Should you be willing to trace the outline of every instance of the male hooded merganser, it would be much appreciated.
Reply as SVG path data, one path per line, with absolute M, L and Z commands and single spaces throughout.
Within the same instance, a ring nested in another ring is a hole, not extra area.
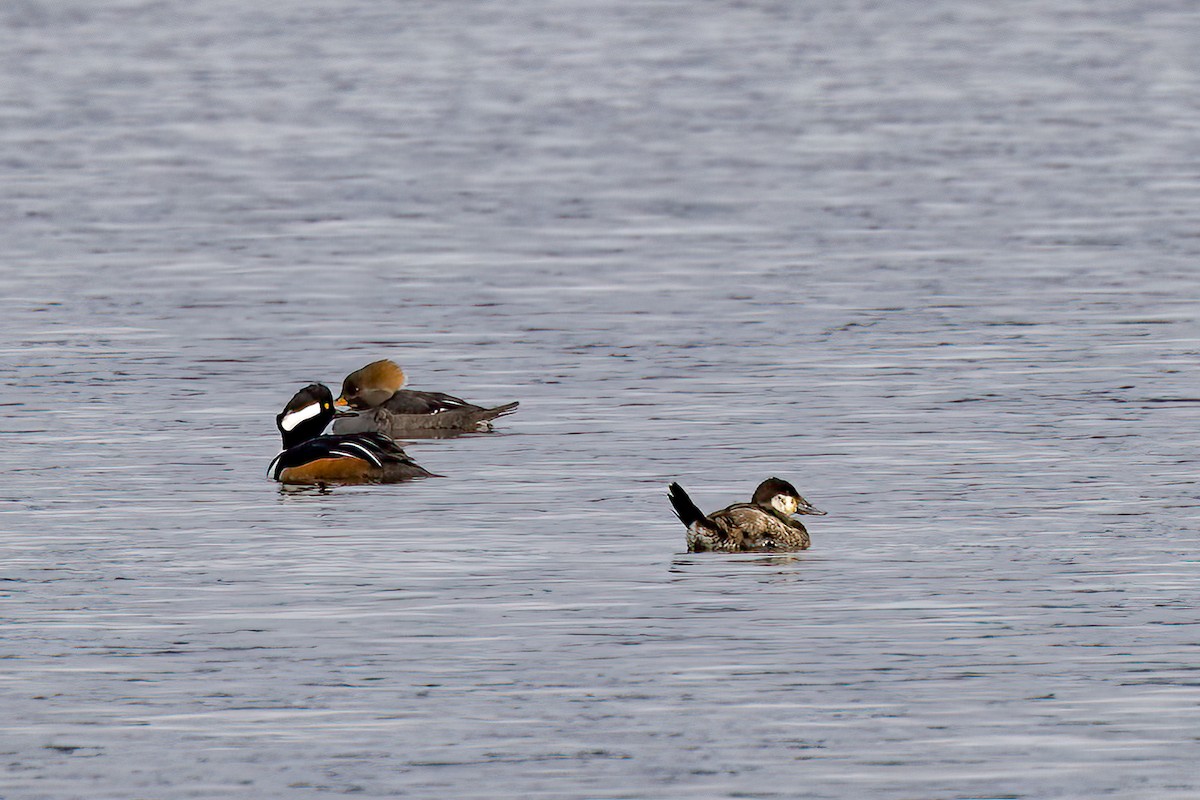
M 423 432 L 450 431 L 463 432 L 492 430 L 491 420 L 514 411 L 519 404 L 514 402 L 491 408 L 483 408 L 447 394 L 402 389 L 406 377 L 400 367 L 392 361 L 386 359 L 371 363 L 347 376 L 343 382 L 341 395 L 336 402 L 347 405 L 359 413 L 337 418 L 334 428 L 335 433 L 374 431 L 397 437 L 419 435 Z
M 297 392 L 276 419 L 283 443 L 283 451 L 269 464 L 268 473 L 271 478 L 285 484 L 314 485 L 395 482 L 418 477 L 434 476 L 413 461 L 394 440 L 380 433 L 360 433 L 345 435 L 320 435 L 335 415 L 332 393 L 322 384 L 312 384 Z
M 669 498 L 676 514 L 687 528 L 687 543 L 689 552 L 715 551 L 726 552 L 751 551 L 802 550 L 810 546 L 809 534 L 801 523 L 791 517 L 795 514 L 826 515 L 806 501 L 788 481 L 772 477 L 762 482 L 755 491 L 750 503 L 738 503 L 705 516 L 677 482 L 669 485 Z

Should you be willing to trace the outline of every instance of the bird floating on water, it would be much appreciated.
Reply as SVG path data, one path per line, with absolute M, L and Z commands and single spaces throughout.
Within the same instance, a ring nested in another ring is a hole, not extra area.
M 705 516 L 678 483 L 670 484 L 668 496 L 676 514 L 687 529 L 687 544 L 689 552 L 717 551 L 722 552 L 803 550 L 810 546 L 810 538 L 805 526 L 792 515 L 826 515 L 799 494 L 791 483 L 775 477 L 762 481 L 749 503 L 737 503 Z
M 491 408 L 482 407 L 445 393 L 403 389 L 406 379 L 404 372 L 394 361 L 383 359 L 369 364 L 351 373 L 344 380 L 337 404 L 347 406 L 356 413 L 339 416 L 334 425 L 334 433 L 349 433 L 374 431 L 401 438 L 435 434 L 439 431 L 460 432 L 491 431 L 494 418 L 514 412 L 520 403 L 515 401 Z

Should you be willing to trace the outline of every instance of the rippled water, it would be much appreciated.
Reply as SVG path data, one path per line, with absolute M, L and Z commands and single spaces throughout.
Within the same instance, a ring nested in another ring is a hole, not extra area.
M 1185 2 L 851 3 L 411 3 L 17 2 L 0 7 L 0 244 L 4 597 L 2 798 L 369 797 L 1195 798 L 1200 791 L 1197 511 L 1200 161 L 1200 13 Z M 412 443 L 408 451 L 442 480 L 284 495 L 263 474 L 278 445 L 272 417 L 296 389 L 383 356 L 403 362 L 415 386 L 523 406 L 492 435 Z M 831 515 L 812 520 L 813 550 L 788 557 L 689 555 L 663 492 L 678 479 L 706 510 L 743 498 L 768 474 L 788 478 Z

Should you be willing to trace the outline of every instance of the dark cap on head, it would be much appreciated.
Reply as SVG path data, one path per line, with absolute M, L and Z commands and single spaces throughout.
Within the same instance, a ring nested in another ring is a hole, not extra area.
M 330 390 L 322 384 L 313 383 L 298 391 L 284 407 L 283 415 L 314 403 L 332 403 L 333 398 Z
M 761 483 L 755 491 L 752 500 L 755 504 L 768 505 L 775 496 L 782 495 L 799 498 L 799 493 L 792 484 L 776 477 L 771 477 Z

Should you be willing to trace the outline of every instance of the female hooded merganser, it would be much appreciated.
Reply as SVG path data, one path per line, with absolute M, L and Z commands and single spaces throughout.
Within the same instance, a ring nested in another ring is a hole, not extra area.
M 687 528 L 687 543 L 689 552 L 715 551 L 726 552 L 752 551 L 803 550 L 810 546 L 809 534 L 801 523 L 791 517 L 795 514 L 826 515 L 806 501 L 788 481 L 772 477 L 762 482 L 755 491 L 750 503 L 739 503 L 705 516 L 677 482 L 669 485 L 669 498 L 676 514 Z
M 386 359 L 371 363 L 347 376 L 343 382 L 341 395 L 336 402 L 347 405 L 359 413 L 337 418 L 334 433 L 377 431 L 391 436 L 404 437 L 440 431 L 450 432 L 491 431 L 491 420 L 514 411 L 519 404 L 514 402 L 491 408 L 483 408 L 447 394 L 402 389 L 406 377 L 400 367 L 392 361 Z
M 322 384 L 312 384 L 296 393 L 276 419 L 283 443 L 283 451 L 269 464 L 268 473 L 271 478 L 285 484 L 314 485 L 394 482 L 433 475 L 413 461 L 394 440 L 380 433 L 360 433 L 345 435 L 320 435 L 335 415 L 332 393 Z

